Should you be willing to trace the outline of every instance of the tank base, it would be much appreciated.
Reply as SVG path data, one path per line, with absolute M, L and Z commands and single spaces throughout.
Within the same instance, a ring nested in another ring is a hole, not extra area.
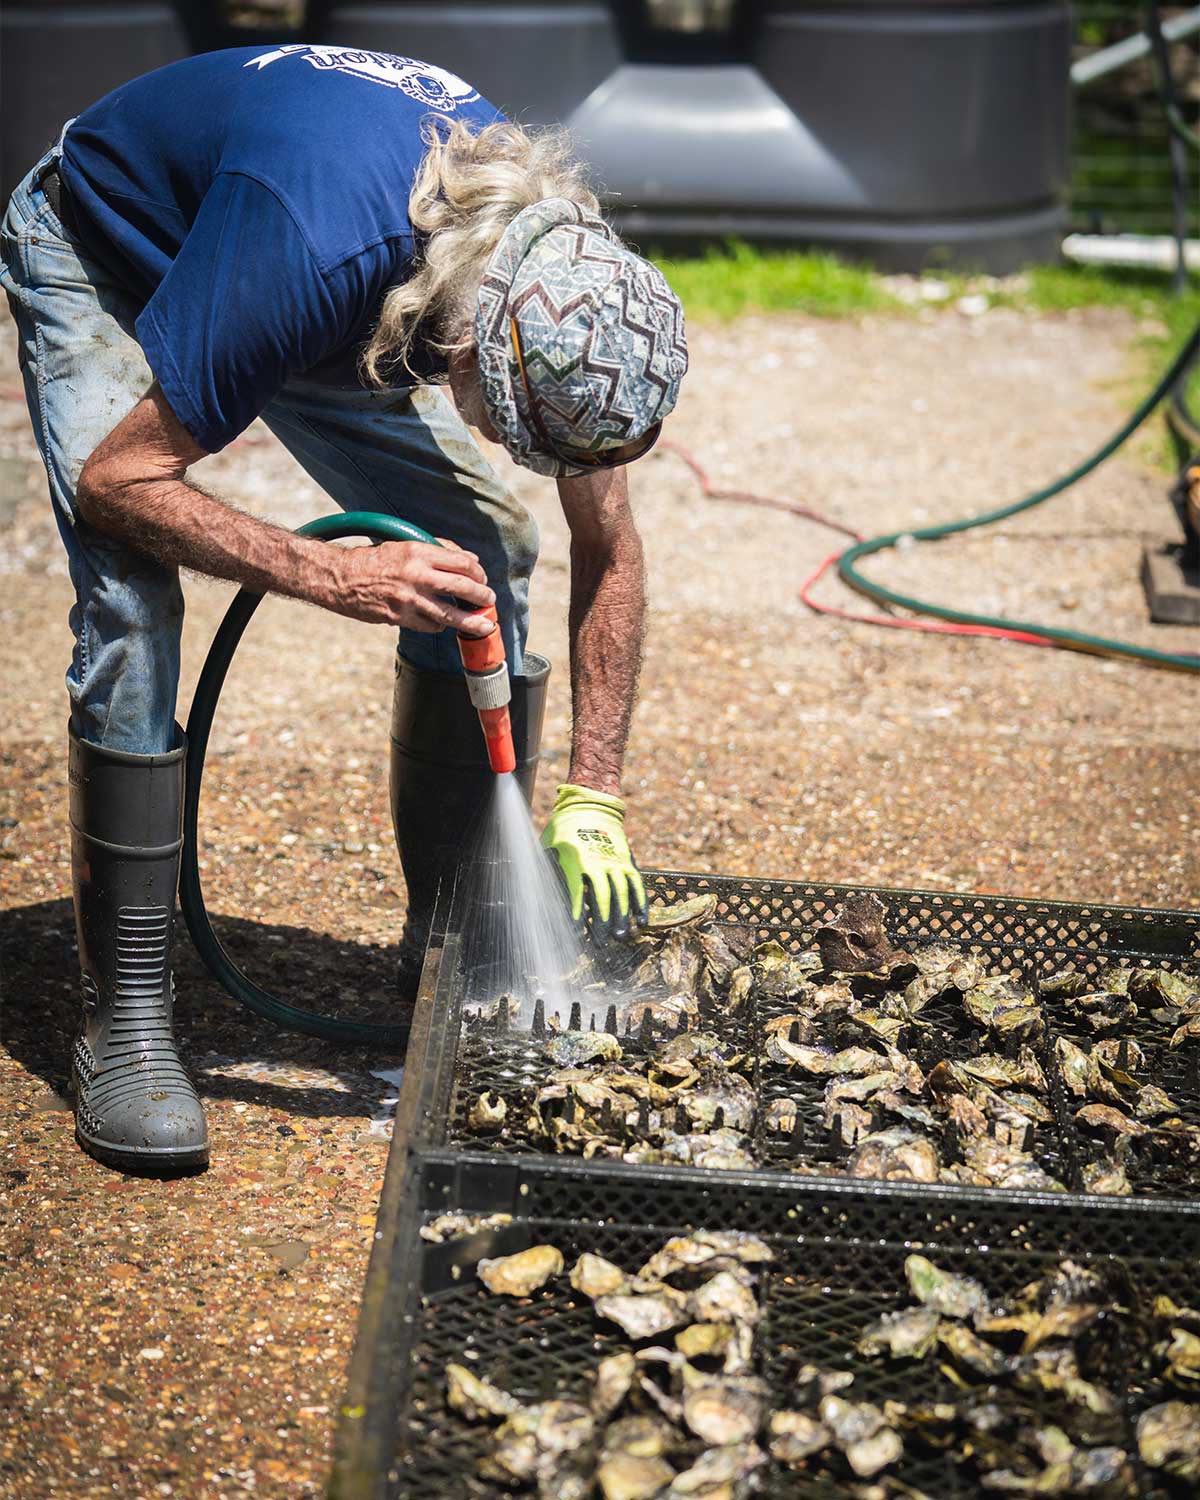
M 977 272 L 999 276 L 1014 273 L 1030 265 L 1058 261 L 1065 227 L 1064 209 L 1058 204 L 1016 216 L 959 224 L 951 222 L 900 224 L 891 220 L 824 219 L 816 216 L 672 211 L 617 211 L 612 215 L 621 233 L 644 247 L 696 250 L 711 247 L 714 239 L 736 238 L 763 249 L 795 248 L 826 251 L 894 273 L 935 272 L 939 269 Z

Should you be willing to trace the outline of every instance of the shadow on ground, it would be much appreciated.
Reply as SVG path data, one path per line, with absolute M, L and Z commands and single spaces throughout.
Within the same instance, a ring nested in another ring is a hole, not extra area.
M 277 1029 L 230 999 L 206 973 L 181 921 L 177 916 L 175 959 L 176 1000 L 175 1027 L 180 1049 L 203 1096 L 262 1105 L 311 1118 L 375 1113 L 380 1089 L 370 1070 L 398 1068 L 403 1058 L 395 1052 L 343 1046 Z M 67 1095 L 70 1051 L 79 1017 L 76 945 L 71 901 L 65 899 L 6 909 L 0 916 L 0 1042 L 18 1064 L 60 1096 Z M 298 1006 L 341 1017 L 395 1024 L 411 1011 L 394 993 L 395 951 L 348 941 L 300 928 L 265 924 L 227 916 L 212 918 L 215 932 L 239 965 L 265 987 Z M 319 1070 L 319 1078 L 305 1079 L 305 1070 Z

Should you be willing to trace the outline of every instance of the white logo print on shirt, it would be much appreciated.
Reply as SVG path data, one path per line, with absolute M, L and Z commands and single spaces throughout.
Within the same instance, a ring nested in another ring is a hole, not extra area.
M 325 45 L 290 44 L 251 59 L 244 66 L 260 70 L 283 57 L 300 56 L 317 70 L 333 70 L 389 87 L 397 88 L 422 105 L 447 113 L 462 104 L 478 100 L 479 94 L 472 86 L 448 71 L 414 59 L 359 49 L 343 49 Z

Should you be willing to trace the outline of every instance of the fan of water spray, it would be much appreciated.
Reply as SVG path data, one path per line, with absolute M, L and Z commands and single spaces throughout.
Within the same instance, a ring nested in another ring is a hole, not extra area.
M 583 937 L 572 918 L 565 890 L 547 853 L 541 848 L 524 796 L 513 774 L 497 775 L 491 801 L 483 816 L 463 874 L 463 904 L 469 926 L 464 935 L 464 955 L 470 978 L 468 989 L 471 1000 L 486 1003 L 506 993 L 516 1001 L 509 1019 L 517 1029 L 530 1029 L 537 1000 L 542 999 L 547 1020 L 557 1015 L 560 1026 L 567 1027 L 574 1005 L 579 1004 L 583 1028 L 602 1025 L 608 997 L 587 987 Z

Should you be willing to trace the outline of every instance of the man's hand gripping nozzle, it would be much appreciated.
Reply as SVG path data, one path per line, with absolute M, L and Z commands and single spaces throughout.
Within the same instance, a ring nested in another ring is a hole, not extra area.
M 495 629 L 482 638 L 458 634 L 457 639 L 464 667 L 469 696 L 477 712 L 484 735 L 491 769 L 498 774 L 512 772 L 516 766 L 509 707 L 511 688 L 502 636 L 494 605 L 474 612 L 493 621 Z

